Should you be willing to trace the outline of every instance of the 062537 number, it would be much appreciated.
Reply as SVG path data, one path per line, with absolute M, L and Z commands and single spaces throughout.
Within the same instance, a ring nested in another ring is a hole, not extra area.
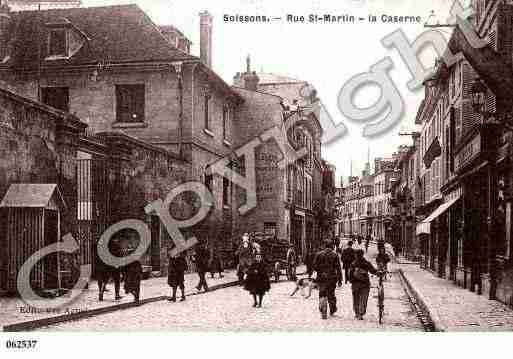
M 33 349 L 35 348 L 37 344 L 37 340 L 7 340 L 6 343 L 6 348 L 9 349 Z

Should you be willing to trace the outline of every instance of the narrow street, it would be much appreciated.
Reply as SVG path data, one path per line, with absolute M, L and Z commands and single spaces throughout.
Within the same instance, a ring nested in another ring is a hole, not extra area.
M 72 322 L 65 323 L 40 329 L 44 331 L 73 331 L 82 330 L 107 331 L 158 330 L 203 330 L 253 331 L 300 330 L 357 331 L 423 331 L 423 327 L 412 310 L 408 297 L 403 288 L 398 274 L 394 273 L 385 284 L 385 318 L 383 326 L 378 325 L 376 289 L 371 289 L 367 315 L 364 321 L 355 321 L 352 309 L 352 301 L 350 285 L 345 285 L 337 290 L 337 297 L 339 305 L 339 311 L 336 316 L 322 321 L 317 308 L 318 302 L 318 292 L 314 291 L 310 299 L 304 299 L 299 292 L 292 298 L 290 294 L 294 288 L 294 282 L 285 282 L 272 284 L 271 291 L 264 299 L 263 308 L 253 308 L 249 294 L 240 287 L 234 287 L 196 296 L 188 297 L 185 303 L 172 303 L 163 301 Z M 374 277 L 372 285 L 376 285 Z

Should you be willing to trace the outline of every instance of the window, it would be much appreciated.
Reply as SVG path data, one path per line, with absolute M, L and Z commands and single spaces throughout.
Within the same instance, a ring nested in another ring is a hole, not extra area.
M 223 135 L 223 139 L 226 140 L 228 139 L 227 134 L 228 136 L 228 128 L 229 112 L 229 108 L 228 106 L 224 106 L 223 111 L 223 116 L 222 121 L 223 121 L 222 125 Z
M 213 177 L 212 173 L 209 173 L 209 167 L 208 165 L 205 169 L 204 183 L 206 188 L 213 194 Z
M 116 110 L 117 122 L 122 122 L 126 123 L 135 122 L 144 122 L 145 112 L 145 84 L 138 84 L 134 85 L 116 85 Z
M 49 35 L 48 46 L 48 56 L 55 56 L 64 57 L 68 56 L 67 29 L 55 29 L 50 31 Z
M 207 93 L 204 97 L 204 127 L 206 130 L 210 130 L 210 112 L 209 108 L 210 98 L 211 96 L 208 94 Z
M 69 110 L 69 89 L 66 87 L 47 87 L 41 89 L 41 101 L 45 104 L 60 110 L 68 112 Z
M 223 177 L 223 206 L 230 206 L 230 184 L 228 179 Z

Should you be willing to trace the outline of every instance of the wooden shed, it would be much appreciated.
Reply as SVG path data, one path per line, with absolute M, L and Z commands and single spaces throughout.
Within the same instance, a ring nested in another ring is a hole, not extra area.
M 11 184 L 0 204 L 0 216 L 2 224 L 0 230 L 0 288 L 9 292 L 16 292 L 17 274 L 21 267 L 34 253 L 47 246 L 58 241 L 61 237 L 60 229 L 61 213 L 66 206 L 62 196 L 56 184 Z M 42 260 L 36 263 L 31 273 L 31 284 L 33 289 L 53 289 L 60 288 L 61 283 L 60 272 L 60 262 L 58 254 L 50 254 Z

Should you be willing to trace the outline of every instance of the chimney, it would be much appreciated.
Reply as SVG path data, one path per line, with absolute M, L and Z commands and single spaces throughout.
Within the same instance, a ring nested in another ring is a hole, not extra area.
M 200 16 L 200 60 L 207 66 L 211 69 L 212 63 L 212 17 L 208 11 L 204 11 L 199 14 Z
M 8 46 L 9 35 L 11 20 L 10 13 L 10 9 L 8 5 L 4 1 L 0 0 L 0 64 L 8 54 L 7 48 Z
M 251 71 L 251 66 L 250 55 L 248 55 L 246 59 L 246 71 L 243 75 L 244 85 L 245 88 L 252 91 L 256 91 L 258 90 L 259 78 L 255 71 Z

